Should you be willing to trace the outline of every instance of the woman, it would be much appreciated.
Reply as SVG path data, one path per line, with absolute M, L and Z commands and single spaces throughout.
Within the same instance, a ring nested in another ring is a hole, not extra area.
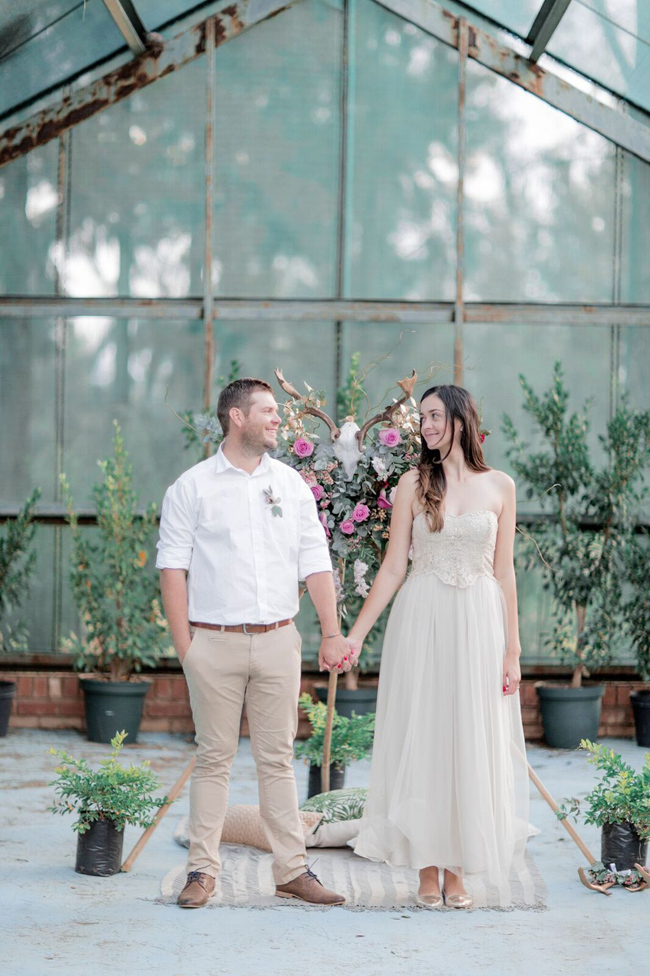
M 348 638 L 356 651 L 402 583 L 412 545 L 413 567 L 392 608 L 385 634 L 378 697 L 377 724 L 367 805 L 355 851 L 364 857 L 419 869 L 420 884 L 417 901 L 423 907 L 471 908 L 473 900 L 464 887 L 463 876 L 482 875 L 498 888 L 498 904 L 511 903 L 508 877 L 521 864 L 528 830 L 528 787 L 524 740 L 519 706 L 520 652 L 513 552 L 515 529 L 515 484 L 509 476 L 484 464 L 476 403 L 467 391 L 457 386 L 436 386 L 426 391 L 420 403 L 422 447 L 419 465 L 401 477 L 394 503 L 387 555 Z M 439 870 L 445 871 L 443 892 L 439 882 Z

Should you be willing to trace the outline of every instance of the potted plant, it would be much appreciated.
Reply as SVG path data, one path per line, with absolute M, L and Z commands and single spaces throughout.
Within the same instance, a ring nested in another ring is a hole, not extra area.
M 30 551 L 36 527 L 34 520 L 34 511 L 41 494 L 40 489 L 35 489 L 18 513 L 15 519 L 7 519 L 5 532 L 0 537 L 0 652 L 11 653 L 23 653 L 27 648 L 27 629 L 23 623 L 13 624 L 7 623 L 7 617 L 19 608 L 28 591 L 29 581 L 33 572 L 36 555 L 34 551 Z M 1 680 L 0 685 L 0 737 L 6 735 L 16 687 L 15 681 Z
M 169 652 L 168 626 L 161 610 L 158 579 L 148 567 L 152 536 L 157 527 L 156 506 L 152 503 L 141 516 L 136 512 L 136 496 L 132 486 L 132 471 L 119 425 L 114 422 L 113 458 L 98 462 L 104 476 L 102 483 L 94 487 L 93 492 L 97 513 L 98 539 L 93 543 L 80 529 L 68 483 L 64 474 L 61 479 L 72 534 L 71 585 L 81 620 L 81 634 L 73 633 L 61 642 L 63 649 L 72 655 L 75 669 L 89 674 L 81 682 L 85 698 L 88 736 L 91 741 L 110 742 L 118 728 L 125 728 L 132 742 L 136 740 L 141 720 L 143 701 L 151 683 L 136 677 L 144 666 L 152 667 L 163 653 Z
M 625 605 L 625 617 L 628 633 L 636 653 L 637 669 L 643 681 L 650 681 L 650 590 L 648 583 L 650 576 L 650 553 L 648 533 L 644 532 L 640 537 L 632 537 L 626 551 L 627 573 L 630 595 Z M 637 743 L 641 746 L 650 746 L 650 689 L 634 691 L 630 696 L 634 717 Z
M 93 770 L 85 759 L 76 759 L 63 751 L 50 748 L 50 753 L 58 757 L 57 777 L 50 785 L 55 787 L 56 798 L 49 811 L 58 814 L 76 813 L 77 819 L 72 826 L 78 835 L 75 872 L 99 876 L 109 876 L 120 872 L 125 824 L 129 823 L 145 828 L 151 826 L 158 808 L 169 802 L 167 796 L 155 797 L 152 793 L 161 787 L 147 760 L 138 765 L 125 766 L 117 760 L 127 734 L 123 731 L 116 734 L 111 741 L 112 750 L 109 756 L 101 761 L 98 769 Z
M 560 806 L 557 816 L 561 819 L 571 816 L 576 820 L 581 813 L 586 824 L 592 824 L 601 828 L 601 861 L 591 865 L 592 880 L 599 884 L 621 883 L 628 887 L 643 885 L 644 879 L 634 865 L 645 866 L 650 832 L 650 753 L 646 754 L 643 768 L 638 772 L 622 759 L 621 755 L 603 745 L 584 740 L 579 745 L 590 754 L 587 760 L 603 773 L 599 781 L 583 800 L 572 798 Z
M 555 605 L 554 631 L 549 639 L 553 654 L 573 669 L 570 684 L 542 682 L 537 686 L 547 744 L 555 747 L 575 748 L 582 739 L 595 739 L 598 733 L 603 685 L 583 684 L 583 679 L 608 663 L 624 628 L 623 581 L 625 577 L 624 554 L 632 533 L 641 492 L 639 487 L 650 452 L 650 412 L 633 412 L 623 400 L 600 439 L 604 460 L 601 467 L 596 469 L 587 444 L 587 403 L 581 412 L 570 414 L 561 364 L 556 362 L 551 388 L 539 397 L 523 376 L 519 376 L 524 394 L 524 408 L 535 421 L 542 444 L 535 450 L 521 440 L 511 419 L 505 414 L 502 429 L 509 443 L 506 453 L 528 498 L 537 498 L 552 517 L 535 524 L 535 540 L 529 536 L 526 554 L 528 569 L 541 558 L 545 587 L 551 591 Z
M 359 760 L 370 754 L 374 738 L 375 714 L 371 713 L 346 717 L 335 712 L 332 731 L 330 777 L 330 790 L 343 788 L 346 766 L 351 762 Z M 312 731 L 308 739 L 296 743 L 295 752 L 296 756 L 304 759 L 310 766 L 309 779 L 308 798 L 321 793 L 321 772 L 327 711 L 326 705 L 319 701 L 315 702 L 307 692 L 300 696 L 299 703 L 307 715 Z

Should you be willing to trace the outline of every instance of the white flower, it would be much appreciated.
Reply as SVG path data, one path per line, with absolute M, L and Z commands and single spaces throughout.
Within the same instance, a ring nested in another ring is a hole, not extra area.
M 364 576 L 368 570 L 368 564 L 357 558 L 354 563 L 354 570 L 355 592 L 360 596 L 365 598 L 369 592 L 369 588 Z
M 384 462 L 382 458 L 378 456 L 374 456 L 371 461 L 373 467 L 378 477 L 382 477 L 386 472 L 386 467 Z

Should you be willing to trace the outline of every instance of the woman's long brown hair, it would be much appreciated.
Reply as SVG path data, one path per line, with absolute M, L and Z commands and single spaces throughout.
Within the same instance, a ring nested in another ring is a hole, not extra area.
M 440 398 L 444 404 L 447 424 L 451 427 L 451 443 L 446 456 L 442 458 L 438 449 L 429 450 L 423 437 L 418 471 L 419 477 L 417 491 L 417 497 L 423 509 L 430 531 L 437 532 L 441 531 L 444 525 L 442 506 L 447 487 L 446 477 L 444 471 L 443 462 L 450 453 L 455 437 L 456 421 L 462 426 L 460 441 L 466 463 L 471 470 L 478 472 L 490 470 L 484 459 L 480 435 L 480 423 L 477 405 L 472 395 L 462 387 L 451 385 L 439 385 L 429 389 L 421 396 L 420 405 L 429 396 L 434 394 Z

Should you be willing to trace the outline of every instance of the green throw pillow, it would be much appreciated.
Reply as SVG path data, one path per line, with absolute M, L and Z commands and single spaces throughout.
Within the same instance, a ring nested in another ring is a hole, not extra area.
M 301 806 L 302 810 L 319 812 L 323 813 L 321 824 L 360 819 L 363 815 L 367 794 L 367 788 L 356 787 L 336 790 L 314 796 L 309 799 Z

